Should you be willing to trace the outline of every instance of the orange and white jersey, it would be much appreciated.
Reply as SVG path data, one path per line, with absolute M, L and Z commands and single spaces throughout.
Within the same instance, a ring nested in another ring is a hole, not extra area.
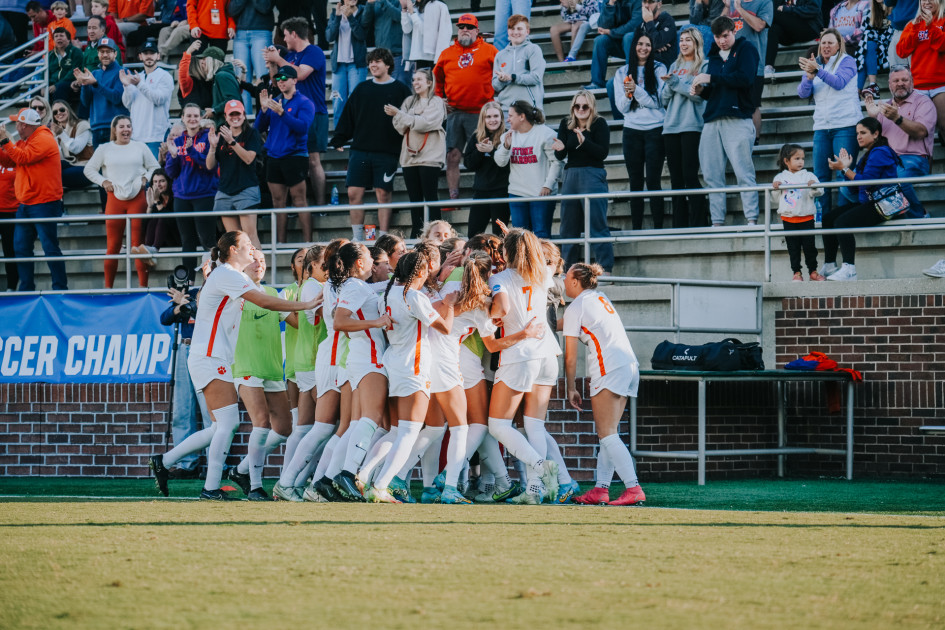
M 328 358 L 328 365 L 332 366 L 336 366 L 342 354 L 343 348 L 341 337 L 342 333 L 335 331 L 333 327 L 334 317 L 334 312 L 338 302 L 338 293 L 330 282 L 326 282 L 323 286 L 323 293 L 324 295 L 322 307 L 323 320 L 326 326 L 326 337 L 319 346 L 316 357 L 321 356 L 324 352 L 324 356 Z
M 369 284 L 357 278 L 350 278 L 344 282 L 339 292 L 335 309 L 343 308 L 349 310 L 355 318 L 362 320 L 374 320 L 380 318 L 382 305 L 381 298 Z M 383 355 L 387 345 L 383 330 L 376 328 L 371 328 L 366 330 L 347 333 L 349 353 L 349 362 L 352 358 L 359 360 L 363 357 L 370 360 L 371 364 L 377 367 L 382 367 Z
M 621 320 L 608 298 L 598 291 L 587 289 L 575 298 L 564 312 L 563 334 L 568 337 L 576 337 L 587 346 L 587 374 L 593 379 L 599 378 L 620 367 L 638 363 Z
M 546 272 L 543 282 L 539 285 L 528 284 L 518 272 L 512 269 L 507 269 L 490 277 L 489 284 L 494 296 L 500 293 L 508 294 L 509 310 L 502 320 L 504 334 L 513 334 L 524 329 L 530 320 L 537 317 L 539 321 L 545 325 L 544 337 L 525 339 L 507 349 L 501 351 L 499 361 L 502 365 L 527 361 L 561 353 L 553 334 L 547 329 L 546 316 L 546 309 L 548 290 L 553 284 L 552 276 Z
M 385 354 L 384 363 L 392 379 L 397 372 L 404 372 L 415 375 L 428 375 L 434 359 L 429 338 L 429 326 L 440 317 L 427 296 L 419 291 L 396 285 L 389 291 L 386 301 L 387 312 L 395 322 L 391 330 L 387 331 L 389 346 Z
M 242 295 L 257 288 L 247 275 L 225 262 L 214 269 L 200 291 L 190 354 L 217 358 L 225 365 L 233 364 L 243 305 Z

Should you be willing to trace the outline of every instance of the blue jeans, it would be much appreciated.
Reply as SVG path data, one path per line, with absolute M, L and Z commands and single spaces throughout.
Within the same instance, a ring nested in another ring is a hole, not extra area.
M 554 204 L 553 200 L 543 201 L 521 202 L 509 201 L 511 220 L 514 227 L 530 230 L 539 238 L 549 238 L 554 210 Z M 517 195 L 509 195 L 510 198 L 517 198 Z
M 245 64 L 247 70 L 246 81 L 251 82 L 268 71 L 263 54 L 266 48 L 272 44 L 272 35 L 270 31 L 256 30 L 238 30 L 233 43 L 233 56 Z M 247 114 L 252 112 L 253 99 L 245 90 L 242 95 L 242 99 Z
M 605 169 L 593 167 L 578 167 L 564 169 L 564 180 L 560 193 L 564 195 L 586 193 L 601 193 L 608 192 L 608 188 Z M 585 205 L 582 200 L 562 200 L 561 207 L 560 238 L 578 238 L 584 230 L 584 219 Z M 606 214 L 608 205 L 606 199 L 591 199 L 590 204 L 590 238 L 610 237 Z M 613 245 L 609 243 L 598 243 L 592 245 L 596 261 L 608 272 L 613 271 L 614 261 Z M 567 268 L 583 259 L 583 245 L 563 245 L 562 254 Z
M 38 236 L 46 256 L 62 256 L 57 235 L 57 223 L 45 222 L 41 223 L 16 223 L 14 235 L 14 246 L 16 257 L 33 257 L 33 243 Z M 21 204 L 16 214 L 17 219 L 29 219 L 59 217 L 63 214 L 62 200 L 31 205 Z M 56 290 L 64 290 L 68 288 L 64 261 L 47 261 L 52 279 L 52 288 Z M 34 264 L 30 262 L 20 262 L 18 266 L 20 281 L 19 291 L 35 291 Z
M 897 168 L 897 175 L 902 178 L 909 177 L 922 177 L 930 174 L 930 164 L 929 159 L 923 156 L 913 155 L 899 155 L 903 165 Z M 927 212 L 919 200 L 912 184 L 901 184 L 903 193 L 910 203 L 910 207 L 906 214 L 906 218 L 926 218 Z
M 333 99 L 333 124 L 336 129 L 343 107 L 358 83 L 364 81 L 367 75 L 367 67 L 358 68 L 355 63 L 337 63 L 337 71 L 333 72 L 333 83 L 332 87 Z
M 202 416 L 203 428 L 208 427 L 211 421 L 211 417 L 203 394 L 195 392 L 187 364 L 191 346 L 181 343 L 178 348 L 174 375 L 175 383 L 173 404 L 172 433 L 174 445 L 178 445 L 186 438 L 200 429 L 197 424 L 196 411 L 198 403 Z M 184 457 L 176 464 L 178 468 L 190 470 L 195 467 L 199 453 L 193 453 Z
M 493 45 L 500 51 L 504 49 L 508 44 L 507 21 L 513 15 L 522 15 L 530 19 L 532 0 L 497 0 L 495 7 L 495 32 Z
M 855 164 L 859 147 L 856 141 L 855 125 L 836 129 L 815 130 L 813 140 L 813 172 L 820 182 L 826 183 L 832 179 L 836 181 L 846 181 L 839 171 L 831 171 L 827 162 L 828 158 L 839 154 L 841 149 L 845 148 L 853 158 Z M 857 187 L 841 188 L 839 205 L 857 203 Z M 818 199 L 823 215 L 828 214 L 833 207 L 832 191 L 828 189 L 823 196 Z
M 581 21 L 578 30 L 573 39 L 572 44 L 567 56 L 576 59 L 578 55 L 589 30 L 589 23 L 586 21 Z
M 606 35 L 598 35 L 594 39 L 591 68 L 591 83 L 602 88 L 605 84 L 609 56 L 620 56 L 625 64 L 632 44 L 633 36 L 632 32 L 623 36 L 622 40 L 618 40 Z
M 858 70 L 858 89 L 862 89 L 865 85 L 866 79 L 868 75 L 876 76 L 878 73 L 878 42 L 871 40 L 866 43 L 866 51 L 864 57 L 864 67 Z

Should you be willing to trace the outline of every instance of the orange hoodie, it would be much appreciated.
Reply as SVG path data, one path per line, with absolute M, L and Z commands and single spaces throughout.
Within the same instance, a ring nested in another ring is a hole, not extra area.
M 4 143 L 0 149 L 0 164 L 9 167 L 16 167 L 15 192 L 17 200 L 22 204 L 31 205 L 62 200 L 63 192 L 59 149 L 56 139 L 48 127 L 40 125 L 26 140 Z
M 905 27 L 896 48 L 897 55 L 903 58 L 911 57 L 911 68 L 915 88 L 921 90 L 930 90 L 942 87 L 945 83 L 943 76 L 943 70 L 945 63 L 945 18 L 940 18 L 929 24 L 924 23 L 916 24 L 910 21 Z
M 494 91 L 492 84 L 493 67 L 497 49 L 480 37 L 468 48 L 461 47 L 454 39 L 453 44 L 442 52 L 434 68 L 436 94 L 447 101 L 448 107 L 465 112 L 478 114 L 485 103 L 493 99 Z
M 236 25 L 234 19 L 227 14 L 228 0 L 187 0 L 187 14 L 188 24 L 191 29 L 200 28 L 204 37 L 215 39 L 228 39 L 227 29 L 232 27 L 235 31 Z

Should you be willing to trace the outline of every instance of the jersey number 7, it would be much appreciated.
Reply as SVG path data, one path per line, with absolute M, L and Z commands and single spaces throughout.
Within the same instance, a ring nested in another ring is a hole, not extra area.
M 527 294 L 527 301 L 526 312 L 531 311 L 532 286 L 526 286 L 522 288 L 523 294 Z

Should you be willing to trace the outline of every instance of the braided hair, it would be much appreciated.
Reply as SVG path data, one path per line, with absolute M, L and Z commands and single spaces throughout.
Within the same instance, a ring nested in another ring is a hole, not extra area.
M 411 251 L 403 255 L 399 260 L 392 276 L 385 291 L 384 300 L 386 305 L 388 301 L 388 296 L 391 289 L 395 282 L 405 287 L 404 298 L 406 303 L 406 290 L 430 263 L 430 252 L 436 249 L 426 243 L 420 243 Z
M 365 246 L 356 242 L 348 242 L 340 247 L 328 262 L 328 270 L 329 278 L 333 287 L 337 292 L 345 281 L 352 277 L 352 270 L 357 261 L 360 260 L 366 250 Z

